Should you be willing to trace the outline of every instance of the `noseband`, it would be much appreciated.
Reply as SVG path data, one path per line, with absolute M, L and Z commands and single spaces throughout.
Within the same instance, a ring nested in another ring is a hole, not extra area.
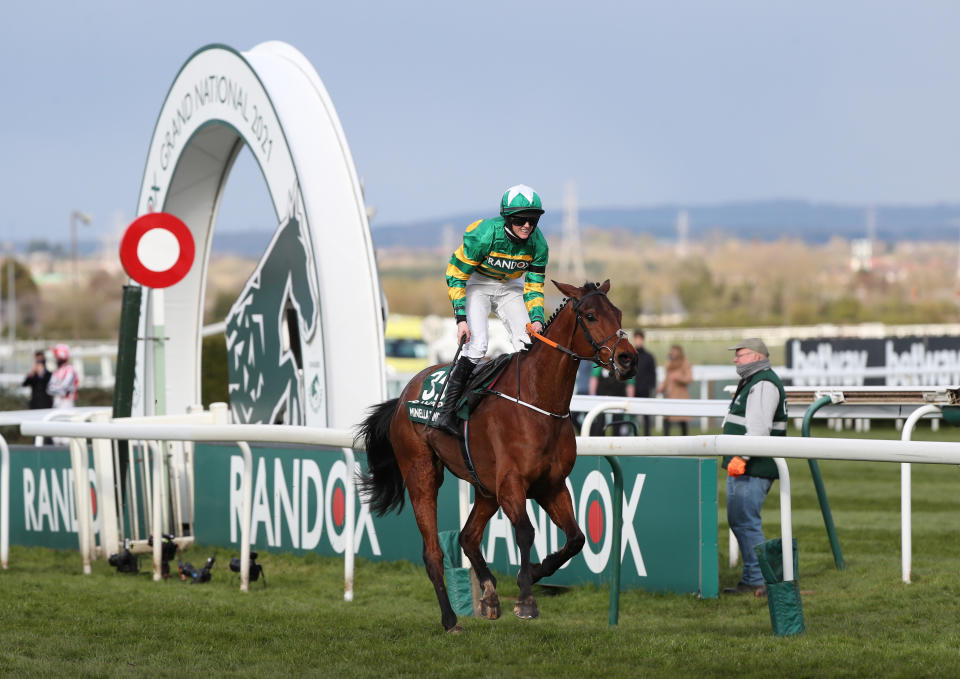
M 583 333 L 594 352 L 593 356 L 578 354 L 572 350 L 548 339 L 537 333 L 530 333 L 535 337 L 549 345 L 569 355 L 576 360 L 589 360 L 601 367 L 618 372 L 613 359 L 615 351 L 618 345 L 626 336 L 626 332 L 621 328 L 600 342 L 595 340 L 585 325 L 580 310 L 581 306 L 588 297 L 595 295 L 606 295 L 601 290 L 592 290 L 579 299 L 574 301 L 573 308 L 576 315 L 577 325 Z M 609 341 L 616 338 L 612 346 L 608 346 Z

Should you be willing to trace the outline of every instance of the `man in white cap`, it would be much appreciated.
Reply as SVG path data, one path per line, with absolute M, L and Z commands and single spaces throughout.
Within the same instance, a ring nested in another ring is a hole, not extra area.
M 753 436 L 785 436 L 787 432 L 787 404 L 782 382 L 770 365 L 769 352 L 764 342 L 758 338 L 748 338 L 730 348 L 735 354 L 734 361 L 740 381 L 723 422 L 722 434 Z M 761 521 L 761 511 L 766 497 L 778 473 L 775 463 L 770 457 L 728 456 L 723 458 L 722 466 L 728 471 L 726 486 L 728 525 L 737 538 L 743 564 L 741 579 L 737 586 L 723 589 L 726 594 L 752 593 L 762 597 L 766 592 L 754 547 L 765 542 Z

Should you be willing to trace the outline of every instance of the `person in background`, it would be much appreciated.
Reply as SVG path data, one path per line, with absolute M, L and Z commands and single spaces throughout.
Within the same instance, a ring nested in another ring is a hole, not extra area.
M 776 464 L 771 457 L 725 456 L 721 464 L 728 474 L 726 485 L 728 525 L 737 539 L 743 564 L 741 578 L 737 586 L 723 589 L 724 594 L 752 593 L 756 596 L 765 596 L 766 590 L 754 547 L 765 542 L 761 520 L 761 509 L 773 482 L 779 476 Z M 768 349 L 760 338 L 748 338 L 730 348 L 735 354 L 734 361 L 740 380 L 723 423 L 722 433 L 726 435 L 761 436 L 785 436 L 787 432 L 787 405 L 785 393 L 781 380 L 771 368 Z
M 23 380 L 22 386 L 29 386 L 31 390 L 29 409 L 46 409 L 53 407 L 53 397 L 46 391 L 51 378 L 51 374 L 46 365 L 45 352 L 39 349 L 35 354 L 34 364 Z
M 643 329 L 637 329 L 634 333 L 634 345 L 638 355 L 637 374 L 634 380 L 634 396 L 641 398 L 649 398 L 654 396 L 657 384 L 656 367 L 656 361 L 653 355 L 644 348 L 645 336 Z M 652 415 L 642 415 L 643 425 L 642 436 L 650 436 Z
M 588 361 L 580 361 L 578 367 L 575 385 L 575 394 L 589 394 L 589 385 L 593 370 L 593 364 Z
M 594 365 L 591 372 L 588 393 L 592 395 L 623 397 L 633 397 L 635 393 L 634 379 L 621 382 L 612 371 L 602 366 Z M 589 432 L 590 436 L 604 436 L 606 426 L 615 416 L 611 413 L 604 413 L 594 419 Z M 625 436 L 632 433 L 629 429 L 631 425 L 621 424 L 613 435 Z
M 78 375 L 70 361 L 70 350 L 67 344 L 59 343 L 53 349 L 54 357 L 57 363 L 57 367 L 51 377 L 47 386 L 47 393 L 53 398 L 53 408 L 70 408 L 75 407 L 79 381 Z
M 575 394 L 582 395 L 589 394 L 589 386 L 593 365 L 588 361 L 580 361 L 578 367 L 575 384 Z M 578 435 L 582 428 L 582 424 L 585 417 L 586 413 L 581 411 L 571 411 L 571 417 Z
M 667 398 L 690 399 L 689 385 L 693 381 L 691 364 L 686 360 L 682 347 L 678 345 L 672 345 L 668 355 L 668 361 L 665 367 L 665 378 L 658 388 L 658 393 L 662 394 Z M 663 425 L 664 429 L 664 435 L 670 435 L 670 431 L 673 424 L 679 424 L 682 435 L 688 435 L 688 423 L 691 418 L 687 416 L 665 416 Z
M 452 254 L 446 272 L 446 281 L 457 327 L 458 346 L 462 343 L 462 352 L 456 364 L 451 367 L 436 427 L 451 435 L 462 438 L 455 407 L 475 366 L 486 354 L 488 343 L 488 319 L 492 310 L 500 318 L 508 332 L 514 351 L 519 351 L 531 341 L 525 327 L 530 324 L 534 333 L 542 332 L 546 322 L 543 300 L 544 275 L 548 261 L 548 247 L 546 239 L 537 225 L 544 212 L 540 196 L 530 187 L 522 184 L 509 187 L 501 196 L 499 217 L 476 220 L 466 227 L 461 246 Z

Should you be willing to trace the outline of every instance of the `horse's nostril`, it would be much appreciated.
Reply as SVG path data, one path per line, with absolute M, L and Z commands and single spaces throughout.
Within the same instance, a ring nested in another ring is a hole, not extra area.
M 617 358 L 618 363 L 623 367 L 626 368 L 631 366 L 633 362 L 633 357 L 626 353 L 621 353 Z

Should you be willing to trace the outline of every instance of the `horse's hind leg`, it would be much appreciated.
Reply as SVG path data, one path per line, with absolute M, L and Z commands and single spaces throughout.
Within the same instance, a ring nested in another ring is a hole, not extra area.
M 480 608 L 481 615 L 488 619 L 499 619 L 501 612 L 500 602 L 496 589 L 497 583 L 482 554 L 480 546 L 484 529 L 490 519 L 499 507 L 495 499 L 491 497 L 480 495 L 478 490 L 473 508 L 460 533 L 459 540 L 461 546 L 472 565 L 482 589 Z
M 437 493 L 443 477 L 443 468 L 426 463 L 411 473 L 404 476 L 416 520 L 423 537 L 423 557 L 428 576 L 433 584 L 441 611 L 441 621 L 445 631 L 456 632 L 463 631 L 451 606 L 444 578 L 443 556 L 438 535 L 437 508 Z
M 570 494 L 562 483 L 542 496 L 538 496 L 534 498 L 548 514 L 554 523 L 563 530 L 566 538 L 565 543 L 562 548 L 543 559 L 540 564 L 535 564 L 532 568 L 532 582 L 536 583 L 542 578 L 553 574 L 570 559 L 581 551 L 585 542 L 585 538 L 576 520 Z
M 521 560 L 517 581 L 520 591 L 514 610 L 516 616 L 526 619 L 539 617 L 538 607 L 532 592 L 532 573 L 530 554 L 534 538 L 534 529 L 526 510 L 526 489 L 517 474 L 507 474 L 498 485 L 498 498 L 500 505 L 513 524 Z

